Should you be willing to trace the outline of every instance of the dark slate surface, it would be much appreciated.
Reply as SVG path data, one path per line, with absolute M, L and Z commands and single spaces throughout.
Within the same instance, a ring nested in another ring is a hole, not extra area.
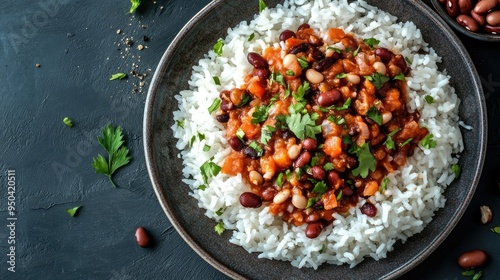
M 142 127 L 143 107 L 149 81 L 162 54 L 181 27 L 209 1 L 144 0 L 137 14 L 128 15 L 129 1 L 50 0 L 32 1 L 5 0 L 0 2 L 0 165 L 0 279 L 223 279 L 227 278 L 205 262 L 188 246 L 171 226 L 159 205 L 150 184 L 143 156 Z M 490 232 L 491 227 L 500 225 L 499 187 L 500 164 L 497 158 L 500 151 L 499 111 L 500 91 L 499 45 L 474 41 L 460 36 L 474 61 L 482 80 L 488 104 L 489 127 L 488 152 L 480 185 L 464 217 L 449 237 L 430 257 L 404 277 L 408 279 L 465 279 L 455 261 L 462 251 L 481 248 L 490 254 L 491 260 L 483 269 L 483 279 L 500 279 L 500 236 Z M 92 157 L 104 152 L 96 140 L 101 128 L 109 122 L 123 127 L 133 160 L 113 176 L 119 188 L 114 189 L 104 175 L 96 174 L 91 166 Z M 8 271 L 9 238 L 8 217 L 8 170 L 15 170 L 16 187 L 15 198 L 15 274 Z M 134 232 L 138 226 L 146 226 L 156 242 L 154 248 L 144 249 L 136 246 Z M 134 69 L 139 73 L 146 73 L 145 84 L 142 88 L 139 79 L 130 74 L 125 81 L 109 81 L 110 74 L 118 72 L 129 72 Z M 490 225 L 480 225 L 479 205 L 490 205 L 495 217 Z M 83 206 L 76 217 L 70 217 L 64 210 L 79 205 Z M 70 129 L 61 122 L 66 115 L 76 124 Z M 131 38 L 135 43 L 127 50 L 124 41 Z M 147 47 L 141 51 L 137 49 L 139 43 Z M 144 43 L 143 36 L 151 39 Z

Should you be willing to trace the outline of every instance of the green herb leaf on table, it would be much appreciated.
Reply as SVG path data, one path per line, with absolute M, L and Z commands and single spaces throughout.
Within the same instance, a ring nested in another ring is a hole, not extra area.
M 395 134 L 401 130 L 401 128 L 398 128 L 389 133 L 384 144 L 388 150 L 395 149 L 395 143 L 392 138 Z
M 128 76 L 124 73 L 115 73 L 114 75 L 113 73 L 109 80 L 121 80 L 127 77 Z
M 428 104 L 433 104 L 435 100 L 434 99 L 432 96 L 428 95 L 427 94 L 424 98 Z
M 214 46 L 213 45 L 213 50 L 217 56 L 221 56 L 223 51 L 224 41 L 221 39 L 220 38 Z
M 463 271 L 461 274 L 461 275 L 466 276 L 472 276 L 476 273 L 474 269 L 470 269 L 470 270 Z
M 71 127 L 73 126 L 73 124 L 70 118 L 69 117 L 65 117 L 63 120 L 63 122 L 66 126 Z
M 77 206 L 72 208 L 66 209 L 66 212 L 72 217 L 74 217 L 77 213 L 77 211 L 83 206 Z
M 221 235 L 225 230 L 223 222 L 222 221 L 218 223 L 214 228 L 215 232 L 219 235 Z
M 500 234 L 500 226 L 496 226 L 498 227 L 495 227 L 491 229 L 492 231 L 493 232 L 499 234 Z
M 131 158 L 128 156 L 129 152 L 128 148 L 124 144 L 121 126 L 115 128 L 110 124 L 103 129 L 101 137 L 98 137 L 98 140 L 102 147 L 107 151 L 108 155 L 108 161 L 103 156 L 99 154 L 98 157 L 94 158 L 92 165 L 98 174 L 105 174 L 115 188 L 116 186 L 112 178 L 113 173 L 118 169 L 123 166 L 129 163 Z
M 365 179 L 368 175 L 370 170 L 371 172 L 375 171 L 376 167 L 376 163 L 377 163 L 373 155 L 371 154 L 369 145 L 368 143 L 364 143 L 357 149 L 353 152 L 358 155 L 358 160 L 359 164 L 357 168 L 351 171 L 354 176 L 360 176 Z
M 141 0 L 130 0 L 131 4 L 131 6 L 129 10 L 129 13 L 131 13 L 135 12 L 138 7 L 140 6 L 141 2 Z
M 374 85 L 376 89 L 380 89 L 386 82 L 390 80 L 390 78 L 382 74 L 377 72 L 378 73 L 375 73 L 370 76 L 363 76 Z
M 210 160 L 202 164 L 202 165 L 200 168 L 200 172 L 202 176 L 204 183 L 206 184 L 208 183 L 208 179 L 214 177 L 218 175 L 222 168 Z
M 211 105 L 208 109 L 209 114 L 211 114 L 215 111 L 219 109 L 221 102 L 222 101 L 218 98 L 215 98 L 212 104 Z
M 482 271 L 479 271 L 475 273 L 472 279 L 473 280 L 477 280 L 481 278 L 483 273 Z
M 366 44 L 372 48 L 372 49 L 377 45 L 381 42 L 380 41 L 374 38 L 368 38 L 363 40 L 365 44 Z
M 267 8 L 267 7 L 264 1 L 263 0 L 259 0 L 259 13 L 263 11 L 263 10 Z
M 429 149 L 436 147 L 437 143 L 433 138 L 433 134 L 429 133 L 420 141 L 420 143 L 424 148 Z
M 371 106 L 367 112 L 366 114 L 368 118 L 369 118 L 374 121 L 379 125 L 383 124 L 382 123 L 382 116 L 378 110 L 375 106 Z

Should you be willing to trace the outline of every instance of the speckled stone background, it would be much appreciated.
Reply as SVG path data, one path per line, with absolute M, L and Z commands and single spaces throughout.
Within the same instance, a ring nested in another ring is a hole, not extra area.
M 188 246 L 171 226 L 158 203 L 150 183 L 145 165 L 142 134 L 143 108 L 149 81 L 164 51 L 181 27 L 209 1 L 144 0 L 137 14 L 127 14 L 130 4 L 127 0 L 92 1 L 86 0 L 57 0 L 23 1 L 4 0 L 0 4 L 0 279 L 223 279 L 227 278 L 204 261 Z M 488 152 L 481 181 L 469 208 L 453 232 L 431 256 L 403 278 L 408 279 L 464 279 L 456 262 L 460 252 L 480 248 L 489 252 L 491 261 L 483 269 L 483 279 L 500 279 L 500 236 L 491 232 L 490 227 L 500 226 L 500 190 L 497 185 L 500 179 L 499 145 L 500 66 L 499 44 L 487 44 L 459 36 L 469 52 L 480 75 L 487 100 L 489 124 Z M 95 173 L 91 165 L 92 157 L 105 152 L 96 141 L 102 127 L 109 122 L 123 127 L 127 145 L 131 149 L 132 162 L 114 175 L 118 188 L 114 189 L 105 176 Z M 9 238 L 7 200 L 7 172 L 10 168 L 16 172 L 16 183 L 15 274 L 8 271 Z M 146 227 L 155 240 L 154 248 L 144 249 L 136 246 L 134 232 L 138 226 Z M 479 221 L 479 205 L 489 205 L 493 211 L 493 223 L 482 226 Z M 109 81 L 110 74 L 117 72 L 129 73 L 126 80 Z M 64 210 L 79 205 L 83 206 L 76 217 L 70 217 Z M 67 115 L 75 125 L 70 129 L 61 122 Z M 130 73 L 132 69 L 147 76 L 141 80 Z M 133 41 L 132 47 L 125 44 L 126 38 Z M 138 50 L 140 43 L 146 48 Z

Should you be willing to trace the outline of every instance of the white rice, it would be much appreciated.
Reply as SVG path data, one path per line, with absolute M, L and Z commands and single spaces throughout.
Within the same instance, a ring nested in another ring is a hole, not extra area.
M 231 243 L 242 246 L 249 252 L 259 252 L 259 258 L 265 258 L 290 261 L 293 266 L 316 268 L 323 263 L 357 265 L 367 256 L 377 260 L 386 257 L 399 239 L 403 243 L 411 236 L 420 232 L 431 221 L 435 211 L 445 206 L 445 198 L 442 193 L 455 177 L 449 166 L 458 162 L 458 158 L 452 157 L 463 150 L 462 136 L 458 124 L 458 108 L 460 101 L 450 85 L 446 71 L 440 72 L 437 65 L 442 59 L 425 42 L 419 29 L 411 22 L 397 22 L 397 18 L 368 4 L 362 0 L 349 3 L 345 0 L 289 0 L 273 9 L 266 9 L 254 18 L 250 23 L 244 22 L 233 28 L 228 29 L 227 36 L 224 40 L 223 55 L 218 57 L 212 50 L 194 66 L 189 89 L 176 96 L 180 107 L 174 114 L 175 120 L 184 122 L 184 128 L 179 127 L 177 123 L 173 125 L 174 136 L 179 139 L 177 145 L 184 164 L 183 174 L 185 183 L 190 186 L 192 196 L 197 199 L 199 207 L 206 209 L 206 216 L 223 222 L 225 229 L 232 230 Z M 260 209 L 243 208 L 239 202 L 240 193 L 250 190 L 240 176 L 231 177 L 221 173 L 211 180 L 205 190 L 198 190 L 199 186 L 204 184 L 199 167 L 213 157 L 213 162 L 221 166 L 231 149 L 227 143 L 223 126 L 210 116 L 207 109 L 222 90 L 238 87 L 243 83 L 243 77 L 253 69 L 246 59 L 247 52 L 260 52 L 279 41 L 278 36 L 285 29 L 295 30 L 305 21 L 321 33 L 332 27 L 340 27 L 363 38 L 373 37 L 381 41 L 379 46 L 389 48 L 411 60 L 412 76 L 408 78 L 409 110 L 421 112 L 420 125 L 427 127 L 439 145 L 430 150 L 419 146 L 404 168 L 388 175 L 389 181 L 385 194 L 378 193 L 368 199 L 379 209 L 374 218 L 361 214 L 359 207 L 366 202 L 361 198 L 357 206 L 350 209 L 347 217 L 336 214 L 333 224 L 325 229 L 318 238 L 310 239 L 305 236 L 305 225 L 298 227 L 286 223 L 280 218 L 268 213 L 265 203 Z M 195 141 L 191 147 L 189 141 L 199 133 L 204 134 L 206 139 Z M 432 96 L 436 102 L 428 105 L 424 98 L 425 94 Z M 214 85 L 213 76 L 219 76 L 222 86 Z M 202 151 L 206 144 L 212 148 L 207 152 Z M 251 41 L 247 40 L 252 33 L 256 37 Z M 421 49 L 428 54 L 417 53 Z

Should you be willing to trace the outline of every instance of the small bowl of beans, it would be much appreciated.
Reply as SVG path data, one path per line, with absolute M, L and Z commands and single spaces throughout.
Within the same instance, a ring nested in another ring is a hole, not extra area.
M 435 9 L 445 21 L 459 32 L 472 38 L 484 41 L 496 42 L 500 42 L 500 0 L 432 0 L 432 3 Z

